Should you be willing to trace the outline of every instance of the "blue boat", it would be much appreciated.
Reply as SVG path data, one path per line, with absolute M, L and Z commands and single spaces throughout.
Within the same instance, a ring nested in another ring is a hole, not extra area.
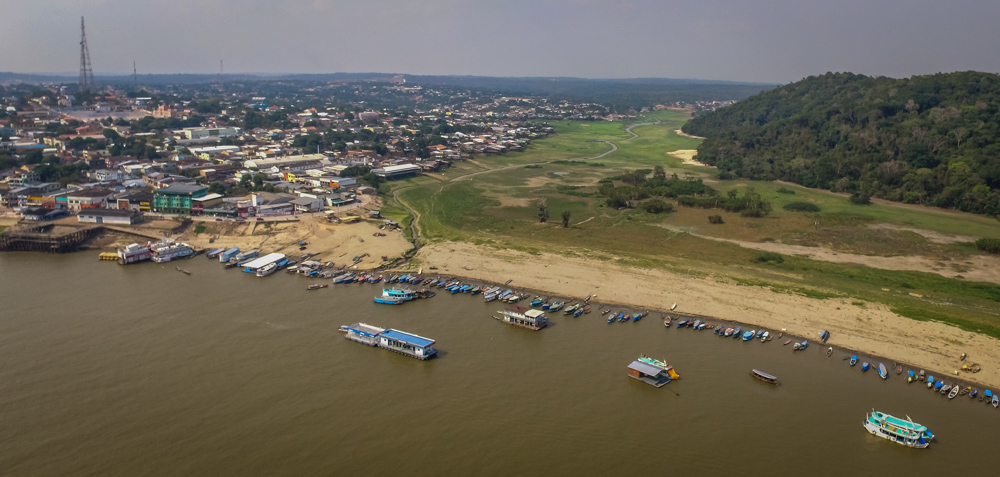
M 870 366 L 868 362 L 863 362 L 862 365 L 862 371 L 866 371 L 868 370 Z
M 887 379 L 887 371 L 885 366 L 884 363 L 880 363 L 878 367 L 878 373 L 882 379 Z
M 460 292 L 464 293 L 469 291 L 471 289 L 471 285 L 464 285 L 459 288 L 459 292 Z
M 404 299 L 387 296 L 383 295 L 383 296 L 374 298 L 375 303 L 386 304 L 399 305 L 405 302 Z
M 852 355 L 851 359 L 850 360 L 850 364 L 851 366 L 855 366 L 857 363 L 858 359 L 857 355 Z M 912 375 L 912 370 L 911 373 Z
M 632 317 L 632 321 L 640 321 L 643 316 L 640 312 Z
M 916 380 L 915 374 L 913 370 L 909 370 L 908 373 L 908 382 L 912 382 L 915 380 Z
M 573 316 L 576 317 L 578 317 L 583 314 L 583 309 L 581 308 L 579 308 L 573 312 Z
M 944 385 L 943 381 L 939 381 L 935 383 L 934 383 L 933 387 L 935 391 L 939 391 L 943 386 Z
M 614 313 L 610 313 L 608 319 L 607 317 L 607 322 L 610 323 L 612 323 L 616 321 L 617 317 Z
M 532 301 L 530 305 L 533 307 L 535 307 L 543 304 L 542 300 L 540 298 L 536 298 L 536 299 Z
M 411 291 L 407 290 L 393 289 L 383 289 L 383 296 L 387 297 L 392 298 L 400 299 L 406 301 L 411 300 L 414 298 Z
M 984 395 L 986 399 L 991 399 L 993 395 L 992 391 L 988 389 L 986 389 Z
M 677 327 L 679 328 L 687 326 L 690 320 L 686 318 L 683 319 L 677 323 Z
M 804 350 L 808 346 L 808 342 L 805 340 L 797 345 L 799 345 L 800 346 L 796 349 L 800 350 Z
M 820 333 L 820 337 L 822 341 L 822 342 L 826 343 L 830 336 L 830 333 L 827 331 L 825 330 Z
M 218 258 L 221 263 L 227 263 L 240 252 L 240 247 L 233 247 L 219 254 Z
M 752 339 L 753 339 L 754 335 L 755 334 L 753 330 L 750 330 L 743 333 L 742 338 L 744 341 L 748 341 Z
M 739 339 L 741 335 L 741 327 L 738 326 L 734 331 L 733 334 L 734 338 Z
M 625 322 L 630 320 L 631 316 L 627 314 L 623 314 L 619 316 L 619 322 Z

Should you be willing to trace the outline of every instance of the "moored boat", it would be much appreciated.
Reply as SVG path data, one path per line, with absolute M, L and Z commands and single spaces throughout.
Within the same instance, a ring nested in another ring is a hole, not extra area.
M 742 338 L 743 341 L 747 341 L 753 338 L 754 337 L 754 333 L 753 329 L 748 331 L 744 332 Z
M 867 362 L 863 362 L 862 365 L 862 371 L 866 371 L 870 368 L 870 364 Z
M 825 330 L 820 333 L 820 337 L 822 341 L 822 342 L 826 343 L 830 336 L 830 333 L 827 331 Z
M 885 365 L 881 362 L 878 367 L 878 372 L 881 378 L 883 379 L 887 379 L 888 374 Z
M 978 388 L 973 387 L 970 391 L 969 394 L 969 396 L 971 399 L 975 399 L 979 392 Z
M 991 403 L 992 404 L 994 408 L 996 408 L 1000 407 L 1000 396 L 994 394 Z
M 852 355 L 850 361 L 850 366 L 855 366 L 857 363 L 858 359 L 857 355 Z
M 950 399 L 954 399 L 958 395 L 960 391 L 960 387 L 958 385 L 954 385 L 948 395 L 949 400 Z
M 791 343 L 793 341 L 790 339 L 786 341 L 782 344 L 784 345 L 787 345 Z
M 309 290 L 314 290 L 328 287 L 328 284 L 311 284 L 306 288 Z
M 909 447 L 920 448 L 927 448 L 934 436 L 926 427 L 916 423 L 909 419 L 901 419 L 874 410 L 865 419 L 863 426 L 872 434 Z

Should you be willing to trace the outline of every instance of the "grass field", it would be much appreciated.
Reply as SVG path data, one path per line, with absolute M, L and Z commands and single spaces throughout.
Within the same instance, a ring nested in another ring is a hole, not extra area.
M 555 122 L 556 135 L 536 141 L 524 152 L 490 157 L 477 156 L 471 161 L 457 164 L 442 175 L 417 177 L 391 184 L 401 201 L 418 215 L 422 241 L 460 241 L 538 253 L 542 251 L 569 256 L 581 256 L 640 267 L 662 268 L 678 272 L 816 298 L 843 296 L 887 304 L 905 317 L 941 320 L 966 329 L 1000 337 L 1000 287 L 994 284 L 969 282 L 924 272 L 893 271 L 786 255 L 781 263 L 755 261 L 758 251 L 701 236 L 753 242 L 769 241 L 823 247 L 850 253 L 881 256 L 917 255 L 956 260 L 977 252 L 962 238 L 941 244 L 907 228 L 977 237 L 1000 237 L 1000 223 L 995 219 L 930 209 L 878 204 L 860 207 L 849 203 L 847 197 L 787 184 L 740 181 L 718 181 L 715 169 L 682 163 L 671 151 L 696 148 L 700 140 L 679 136 L 674 132 L 688 119 L 685 111 L 660 111 L 636 122 L 659 120 L 660 124 L 633 128 L 640 137 L 631 140 L 622 123 Z M 722 192 L 752 186 L 773 204 L 773 213 L 765 219 L 750 219 L 718 210 L 679 208 L 673 213 L 654 215 L 638 209 L 617 210 L 607 207 L 596 193 L 598 181 L 632 169 L 651 168 L 658 165 L 681 177 L 700 178 Z M 391 203 L 382 213 L 406 225 L 413 216 L 405 207 Z M 789 212 L 782 207 L 791 202 L 811 202 L 821 209 L 818 213 Z M 544 198 L 551 214 L 548 223 L 539 223 L 537 203 Z M 619 149 L 599 159 L 582 160 L 611 150 L 611 144 L 596 141 L 611 141 Z M 709 225 L 707 215 L 722 214 L 725 224 Z M 562 228 L 560 215 L 564 211 L 571 212 L 570 227 Z

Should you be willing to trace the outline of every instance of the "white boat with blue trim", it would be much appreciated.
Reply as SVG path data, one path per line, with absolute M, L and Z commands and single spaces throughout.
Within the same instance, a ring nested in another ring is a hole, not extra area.
M 863 426 L 872 434 L 909 447 L 920 448 L 927 448 L 935 436 L 924 426 L 913 422 L 908 416 L 905 420 L 880 412 L 873 410 L 863 422 Z

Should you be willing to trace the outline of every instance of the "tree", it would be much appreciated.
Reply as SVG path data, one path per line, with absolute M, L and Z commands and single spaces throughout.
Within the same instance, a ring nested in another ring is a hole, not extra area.
M 207 193 L 212 194 L 219 194 L 224 195 L 226 192 L 226 188 L 222 183 L 218 182 L 214 182 L 209 185 Z
M 666 175 L 665 171 L 663 167 L 658 165 L 653 168 L 653 179 L 656 180 L 666 182 Z
M 672 212 L 674 208 L 672 204 L 666 202 L 660 199 L 654 198 L 642 204 L 642 208 L 647 212 L 653 214 L 657 214 L 665 212 Z
M 850 196 L 849 200 L 852 204 L 859 205 L 870 205 L 871 201 L 870 197 L 867 193 L 861 192 L 855 192 Z
M 121 139 L 120 135 L 112 129 L 107 128 L 102 131 L 102 135 L 106 138 L 113 142 L 117 142 Z
M 546 198 L 541 198 L 537 203 L 538 215 L 540 223 L 546 223 L 549 218 L 549 212 Z
M 570 211 L 566 210 L 561 213 L 562 223 L 564 228 L 568 228 L 569 223 L 571 215 Z

